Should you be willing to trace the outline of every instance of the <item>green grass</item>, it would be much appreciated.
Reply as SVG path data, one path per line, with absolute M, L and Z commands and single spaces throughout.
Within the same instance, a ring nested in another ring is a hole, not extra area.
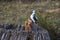
M 53 13 L 52 15 L 51 13 L 49 14 L 47 13 L 43 14 L 39 13 L 37 14 L 40 26 L 48 30 L 51 38 L 51 40 L 57 40 L 58 39 L 58 35 L 60 32 L 60 21 L 59 14 L 55 13 L 57 14 Z

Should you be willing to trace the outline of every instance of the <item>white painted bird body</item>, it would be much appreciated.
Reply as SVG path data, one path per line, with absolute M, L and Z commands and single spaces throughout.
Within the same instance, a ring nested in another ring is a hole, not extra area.
M 36 14 L 35 11 L 36 10 L 33 10 L 31 16 L 30 17 L 33 22 L 36 22 L 37 20 L 37 18 L 35 14 Z

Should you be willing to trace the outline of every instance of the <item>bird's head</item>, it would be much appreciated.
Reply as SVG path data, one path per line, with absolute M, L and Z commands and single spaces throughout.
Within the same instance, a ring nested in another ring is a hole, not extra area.
M 32 14 L 35 14 L 35 10 L 34 11 L 33 9 Z

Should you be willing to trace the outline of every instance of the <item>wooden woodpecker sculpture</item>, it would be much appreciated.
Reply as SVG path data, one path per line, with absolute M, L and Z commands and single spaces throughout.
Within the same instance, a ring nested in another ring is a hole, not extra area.
M 36 25 L 37 21 L 37 18 L 35 14 L 36 14 L 35 11 L 36 10 L 33 10 L 31 16 L 29 17 L 31 18 L 26 21 L 25 22 L 25 30 L 33 30 L 31 29 L 35 30 L 34 26 L 34 22 Z

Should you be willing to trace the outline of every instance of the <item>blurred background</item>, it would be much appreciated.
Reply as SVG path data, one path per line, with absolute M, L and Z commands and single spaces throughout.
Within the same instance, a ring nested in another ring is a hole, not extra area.
M 60 40 L 60 11 L 59 13 L 60 9 L 60 0 L 0 0 L 0 24 L 4 23 L 8 21 L 10 21 L 8 22 L 14 24 L 14 23 L 18 24 L 16 23 L 24 24 L 24 23 L 30 16 L 32 12 L 32 10 L 36 10 L 37 15 L 39 22 L 40 26 L 48 30 L 51 40 Z

